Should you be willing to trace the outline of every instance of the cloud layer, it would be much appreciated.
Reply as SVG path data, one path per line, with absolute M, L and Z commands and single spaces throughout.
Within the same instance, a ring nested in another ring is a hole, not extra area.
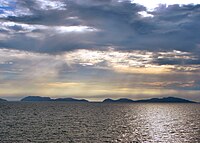
M 0 90 L 0 96 L 20 96 L 41 94 L 55 96 L 69 96 L 71 95 L 79 97 L 83 91 L 87 91 L 88 97 L 95 98 L 114 95 L 135 98 L 141 98 L 151 96 L 166 96 L 170 93 L 176 96 L 186 97 L 200 101 L 199 93 L 200 87 L 199 77 L 200 65 L 200 41 L 199 37 L 200 31 L 200 6 L 198 1 L 153 1 L 151 5 L 145 1 L 91 0 L 23 0 L 19 1 L 11 0 L 6 1 L 0 1 L 0 83 L 2 87 Z M 55 92 L 45 90 L 50 84 Z M 63 87 L 68 86 L 71 88 L 58 88 L 58 83 Z M 146 93 L 141 91 L 145 89 Z M 185 95 L 184 92 L 191 95 Z

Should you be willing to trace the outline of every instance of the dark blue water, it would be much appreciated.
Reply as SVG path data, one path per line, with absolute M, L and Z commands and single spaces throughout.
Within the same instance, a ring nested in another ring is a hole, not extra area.
M 45 142 L 86 142 L 84 143 L 118 142 L 159 143 L 196 143 L 200 142 L 200 104 L 122 104 L 82 103 L 49 102 L 31 103 L 26 103 L 18 102 L 12 103 L 0 103 L 0 143 L 23 142 L 25 143 L 30 142 L 44 143 Z

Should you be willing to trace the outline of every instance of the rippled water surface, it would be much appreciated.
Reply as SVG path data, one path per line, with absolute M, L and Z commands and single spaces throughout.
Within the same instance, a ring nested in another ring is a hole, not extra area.
M 0 103 L 0 143 L 23 142 L 89 142 L 93 143 L 104 142 L 121 142 L 150 143 L 148 142 L 157 143 L 200 143 L 200 104 L 116 104 L 94 103 L 66 103 L 58 102 L 54 103 L 50 102 L 26 103 L 18 102 Z

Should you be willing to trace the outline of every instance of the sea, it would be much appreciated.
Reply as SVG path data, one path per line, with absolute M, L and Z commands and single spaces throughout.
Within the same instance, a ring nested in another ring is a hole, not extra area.
M 79 103 L 57 102 L 4 102 L 0 104 L 0 143 L 27 143 L 31 142 L 36 143 L 105 143 L 171 143 L 200 143 L 200 104 L 192 104 L 188 103 L 184 104 L 180 103 L 174 104 L 176 103 Z

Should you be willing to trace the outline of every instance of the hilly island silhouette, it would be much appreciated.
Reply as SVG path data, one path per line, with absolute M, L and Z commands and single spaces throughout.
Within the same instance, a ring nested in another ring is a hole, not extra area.
M 124 98 L 116 99 L 116 100 L 108 98 L 102 101 L 102 103 L 196 103 L 196 102 L 185 99 L 174 97 L 164 97 L 162 98 L 154 98 L 138 100 L 134 100 L 126 98 Z M 72 102 L 91 102 L 85 99 L 66 98 L 59 98 L 53 99 L 49 97 L 33 96 L 27 96 L 20 100 L 21 101 L 33 101 L 31 102 L 40 101 L 55 101 Z

